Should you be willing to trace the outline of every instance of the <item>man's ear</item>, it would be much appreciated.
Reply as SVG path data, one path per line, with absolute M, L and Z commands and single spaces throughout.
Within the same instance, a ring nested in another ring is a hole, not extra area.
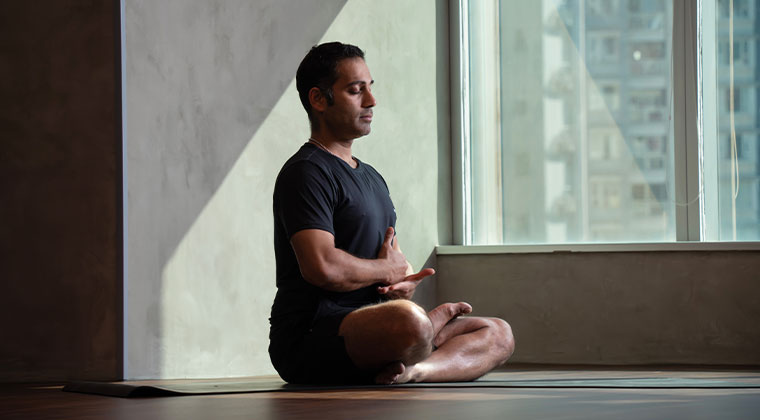
M 317 111 L 322 112 L 326 109 L 327 105 L 327 98 L 323 94 L 321 90 L 317 87 L 312 87 L 309 91 L 309 95 L 308 95 L 311 107 Z

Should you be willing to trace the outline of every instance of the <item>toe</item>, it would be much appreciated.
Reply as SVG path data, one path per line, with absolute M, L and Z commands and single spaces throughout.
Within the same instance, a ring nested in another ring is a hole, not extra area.
M 395 383 L 404 372 L 405 368 L 404 364 L 400 362 L 393 362 L 387 366 L 378 373 L 375 378 L 375 382 L 378 384 L 382 384 L 387 385 Z
M 459 302 L 457 306 L 458 311 L 458 315 L 464 315 L 468 314 L 472 312 L 472 306 L 469 304 L 465 302 Z

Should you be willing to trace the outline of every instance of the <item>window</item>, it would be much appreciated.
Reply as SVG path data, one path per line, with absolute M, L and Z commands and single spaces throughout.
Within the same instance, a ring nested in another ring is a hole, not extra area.
M 632 42 L 629 49 L 630 53 L 628 62 L 630 66 L 631 73 L 636 76 L 643 75 L 651 75 L 655 76 L 664 74 L 664 72 L 669 71 L 669 67 L 670 62 L 667 58 L 666 53 L 667 44 L 663 41 L 647 42 Z
M 731 109 L 733 100 L 733 107 L 735 111 L 739 111 L 742 109 L 741 94 L 741 89 L 737 89 L 725 88 L 723 91 L 724 105 L 723 112 L 728 113 Z M 731 93 L 732 89 L 734 94 L 733 99 L 731 97 Z
M 461 243 L 466 244 L 527 244 L 605 242 L 652 242 L 741 240 L 760 240 L 760 125 L 757 103 L 760 69 L 755 66 L 755 39 L 760 38 L 760 25 L 753 1 L 734 0 L 732 19 L 728 0 L 697 0 L 701 4 L 660 0 L 597 1 L 561 0 L 460 0 L 462 32 L 462 131 Z M 691 50 L 683 45 L 700 45 Z
M 753 61 L 751 55 L 751 51 L 753 51 L 754 40 L 750 39 L 734 40 L 733 57 L 734 67 L 739 66 L 745 67 L 753 65 Z M 720 65 L 728 67 L 731 61 L 730 55 L 731 51 L 729 47 L 729 40 L 724 40 L 720 42 L 719 47 Z
M 587 93 L 589 100 L 589 107 L 591 111 L 617 111 L 620 107 L 620 96 L 618 84 L 614 82 L 601 82 L 596 86 L 591 86 L 589 91 Z
M 588 0 L 587 6 L 589 14 L 602 17 L 608 17 L 613 16 L 616 12 L 616 8 L 617 0 Z
M 731 2 L 722 0 L 716 2 L 703 0 L 703 24 L 704 90 L 703 94 L 705 161 L 706 194 L 703 211 L 705 215 L 708 239 L 760 241 L 760 192 L 757 187 L 760 176 L 757 133 L 760 128 L 760 117 L 757 100 L 760 69 L 755 59 L 756 40 L 760 34 L 760 21 L 757 14 L 757 1 L 733 0 L 733 19 L 730 10 Z M 731 94 L 733 90 L 733 116 L 731 110 Z
M 620 190 L 621 184 L 620 180 L 613 177 L 595 177 L 590 180 L 592 207 L 596 209 L 610 210 L 620 208 L 621 202 L 621 192 Z
M 627 16 L 628 28 L 635 33 L 635 31 L 644 31 L 650 34 L 654 32 L 661 32 L 664 28 L 664 18 L 666 14 L 662 13 L 666 10 L 664 0 L 628 0 Z
M 660 122 L 666 119 L 670 114 L 670 110 L 667 101 L 669 87 L 665 88 L 656 88 L 638 89 L 632 88 L 629 93 L 629 97 L 630 123 L 636 123 Z
M 622 141 L 621 134 L 616 127 L 597 127 L 589 129 L 589 157 L 591 162 L 596 161 L 605 161 L 603 162 L 613 161 L 621 157 L 620 145 Z
M 747 19 L 750 15 L 750 2 L 753 0 L 733 0 L 733 14 L 735 19 Z M 718 0 L 719 10 L 719 17 L 722 19 L 728 19 L 729 16 L 730 0 Z
M 605 32 L 593 32 L 588 35 L 588 59 L 592 62 L 614 62 L 618 60 L 619 40 L 619 36 L 616 34 Z

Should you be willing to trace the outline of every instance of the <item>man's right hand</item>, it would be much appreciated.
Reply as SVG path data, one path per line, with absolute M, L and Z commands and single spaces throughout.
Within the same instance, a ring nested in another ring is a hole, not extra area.
M 378 260 L 382 260 L 386 262 L 388 266 L 388 274 L 386 279 L 383 283 L 386 285 L 392 285 L 403 281 L 406 277 L 408 265 L 407 261 L 402 252 L 394 248 L 394 244 L 395 232 L 393 227 L 388 227 L 385 234 L 385 238 L 377 257 Z

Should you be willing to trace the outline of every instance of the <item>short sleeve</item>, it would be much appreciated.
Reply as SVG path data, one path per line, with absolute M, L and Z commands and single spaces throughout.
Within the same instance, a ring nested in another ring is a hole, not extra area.
M 335 185 L 325 171 L 309 161 L 299 161 L 292 164 L 281 172 L 276 181 L 273 199 L 274 218 L 280 223 L 289 239 L 300 230 L 309 229 L 318 229 L 327 231 L 335 235 L 333 224 L 333 217 L 337 195 Z

